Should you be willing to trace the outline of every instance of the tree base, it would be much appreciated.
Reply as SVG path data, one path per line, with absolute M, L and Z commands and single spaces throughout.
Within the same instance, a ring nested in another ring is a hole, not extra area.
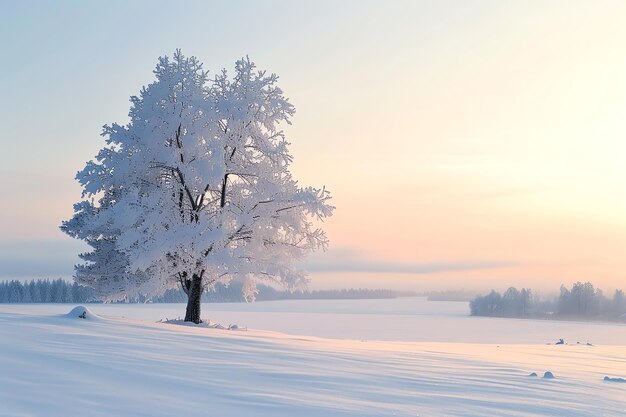
M 196 324 L 201 323 L 201 296 L 203 291 L 202 282 L 202 276 L 200 275 L 194 274 L 190 283 L 188 291 L 188 300 L 186 309 L 185 322 L 192 322 Z

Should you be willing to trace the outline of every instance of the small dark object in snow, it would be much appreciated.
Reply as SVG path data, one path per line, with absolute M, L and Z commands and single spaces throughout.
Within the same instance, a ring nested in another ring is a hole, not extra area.
M 624 378 L 614 378 L 607 376 L 605 376 L 604 379 L 605 382 L 613 382 L 622 383 L 626 383 L 626 379 Z
M 86 320 L 97 320 L 100 318 L 92 312 L 87 308 L 83 306 L 76 306 L 68 313 L 63 316 L 70 319 L 80 318 Z
M 555 378 L 554 374 L 550 371 L 546 371 L 544 374 L 543 378 L 549 379 L 553 379 Z
M 565 344 L 564 339 L 559 339 L 559 341 L 554 344 L 558 345 L 563 345 Z
M 528 376 L 531 377 L 537 377 L 537 373 L 535 372 L 530 373 Z
M 585 344 L 588 346 L 594 346 L 594 345 L 588 342 Z

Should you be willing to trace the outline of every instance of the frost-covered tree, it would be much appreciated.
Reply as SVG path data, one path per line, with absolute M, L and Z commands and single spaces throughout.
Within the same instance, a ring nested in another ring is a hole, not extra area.
M 178 50 L 172 58 L 160 57 L 155 72 L 156 80 L 131 99 L 130 122 L 125 126 L 114 124 L 105 126 L 103 132 L 107 145 L 76 175 L 83 188 L 83 201 L 76 204 L 74 217 L 61 225 L 63 231 L 88 243 L 93 251 L 80 255 L 85 263 L 76 267 L 76 281 L 94 287 L 103 298 L 110 300 L 159 294 L 180 284 L 188 296 L 185 320 L 198 323 L 200 319 L 200 298 L 203 290 L 219 282 L 225 284 L 233 279 L 242 280 L 246 299 L 254 299 L 257 280 L 267 280 L 294 290 L 306 285 L 306 277 L 295 263 L 309 252 L 327 246 L 326 234 L 313 223 L 331 215 L 330 194 L 324 188 L 300 187 L 290 173 L 292 158 L 281 125 L 289 122 L 294 110 L 277 85 L 277 76 L 257 70 L 248 58 L 237 61 L 232 77 L 224 70 L 211 80 L 195 57 L 186 58 Z

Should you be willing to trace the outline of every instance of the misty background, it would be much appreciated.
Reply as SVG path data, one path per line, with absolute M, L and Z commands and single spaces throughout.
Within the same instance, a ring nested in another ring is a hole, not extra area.
M 293 125 L 284 127 L 294 155 L 293 175 L 304 183 L 327 186 L 334 196 L 335 214 L 325 225 L 332 248 L 305 261 L 313 289 L 359 287 L 416 290 L 459 288 L 483 290 L 513 286 L 555 291 L 562 282 L 591 281 L 608 291 L 625 286 L 626 266 L 626 169 L 623 163 L 626 107 L 625 3 L 617 1 L 578 2 L 439 1 L 363 1 L 296 3 L 284 1 L 240 2 L 236 11 L 225 2 L 189 1 L 176 10 L 166 1 L 46 3 L 26 1 L 0 3 L 0 45 L 5 53 L 0 71 L 0 146 L 0 279 L 69 278 L 84 246 L 59 232 L 59 222 L 70 217 L 81 191 L 73 176 L 105 144 L 99 136 L 102 124 L 128 121 L 129 97 L 150 81 L 157 57 L 181 48 L 185 54 L 196 55 L 213 74 L 246 54 L 261 68 L 278 73 L 283 90 L 297 109 Z

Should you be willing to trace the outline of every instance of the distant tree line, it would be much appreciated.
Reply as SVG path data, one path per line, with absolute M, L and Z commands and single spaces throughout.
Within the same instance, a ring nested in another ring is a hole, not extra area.
M 263 301 L 295 299 L 390 299 L 405 296 L 411 296 L 416 294 L 409 292 L 403 292 L 386 289 L 347 289 L 327 290 L 301 291 L 291 292 L 279 290 L 269 286 L 262 285 L 258 285 L 258 293 L 255 297 L 256 301 Z M 220 285 L 216 285 L 211 291 L 205 291 L 202 296 L 202 302 L 244 302 L 245 300 L 242 289 L 242 283 L 237 281 L 232 281 L 228 286 Z M 148 298 L 141 297 L 135 301 L 140 302 L 151 301 L 157 303 L 183 303 L 187 301 L 187 296 L 182 289 L 170 289 L 160 296 Z
M 55 280 L 32 280 L 28 282 L 21 282 L 16 280 L 0 282 L 0 303 L 66 303 L 79 302 L 83 303 L 93 301 L 93 293 L 91 289 L 81 286 L 74 282 L 72 283 L 59 278 Z
M 42 279 L 23 282 L 15 280 L 0 282 L 0 303 L 90 303 L 99 302 L 92 289 L 78 284 L 61 279 L 52 280 Z M 387 289 L 356 289 L 322 290 L 299 292 L 288 292 L 278 290 L 272 287 L 259 285 L 256 301 L 280 300 L 285 299 L 383 299 L 396 298 L 400 296 L 412 296 L 416 293 L 396 291 Z M 229 286 L 217 285 L 210 291 L 205 291 L 202 296 L 202 302 L 244 302 L 242 283 L 234 281 Z M 127 302 L 182 303 L 187 302 L 187 296 L 182 289 L 169 289 L 161 296 L 148 298 L 141 295 Z
M 489 294 L 476 297 L 470 301 L 470 307 L 471 315 L 478 316 L 507 317 L 544 317 L 577 318 L 608 320 L 626 320 L 626 303 L 623 290 L 616 290 L 611 297 L 605 296 L 601 290 L 596 288 L 589 282 L 577 282 L 569 289 L 562 284 L 559 296 L 551 298 L 543 298 L 536 295 L 529 289 L 518 289 L 511 287 L 502 294 L 493 290 Z

